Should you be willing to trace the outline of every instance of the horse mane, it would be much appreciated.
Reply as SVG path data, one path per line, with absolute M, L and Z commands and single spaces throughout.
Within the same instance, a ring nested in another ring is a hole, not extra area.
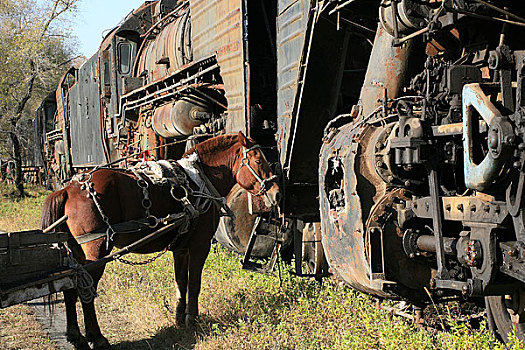
M 196 146 L 199 153 L 219 152 L 224 151 L 230 148 L 236 143 L 237 143 L 239 139 L 237 134 L 229 134 L 227 135 L 223 135 L 213 138 L 204 141 Z
M 196 146 L 198 154 L 204 153 L 219 152 L 225 151 L 232 147 L 235 143 L 239 142 L 239 134 L 228 134 L 226 135 L 222 135 L 203 141 Z M 187 157 L 195 152 L 195 146 L 186 151 L 183 155 L 183 157 Z M 249 142 L 255 144 L 255 143 L 252 139 L 248 138 L 247 139 Z

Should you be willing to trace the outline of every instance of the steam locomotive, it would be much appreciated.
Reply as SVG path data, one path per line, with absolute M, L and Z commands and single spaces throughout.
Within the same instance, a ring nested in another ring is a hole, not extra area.
M 301 256 L 307 251 L 314 276 L 326 274 L 325 259 L 331 271 L 355 289 L 381 297 L 407 300 L 417 305 L 429 302 L 425 287 L 435 300 L 468 299 L 486 303 L 489 320 L 505 340 L 512 329 L 523 339 L 525 335 L 525 135 L 525 9 L 515 2 L 500 0 L 254 0 L 188 1 L 160 0 L 146 2 L 107 34 L 96 53 L 79 68 L 71 68 L 37 111 L 39 146 L 48 171 L 54 179 L 65 180 L 78 171 L 102 165 L 124 165 L 146 158 L 179 158 L 187 145 L 213 134 L 243 131 L 260 143 L 282 179 L 284 196 L 280 206 L 288 237 L 293 236 L 297 270 L 301 272 Z M 235 219 L 224 219 L 217 239 L 239 252 L 266 238 L 256 255 L 270 255 L 276 240 L 261 233 L 277 224 L 266 216 L 249 209 L 254 201 L 239 189 L 228 196 L 228 203 L 238 214 Z

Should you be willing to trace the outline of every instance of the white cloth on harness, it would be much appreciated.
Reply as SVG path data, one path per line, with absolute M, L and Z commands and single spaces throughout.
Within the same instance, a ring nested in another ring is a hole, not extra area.
M 169 161 L 165 160 L 161 160 L 157 161 L 145 161 L 138 164 L 132 169 L 133 172 L 137 171 L 146 176 L 147 176 L 152 183 L 158 185 L 164 185 L 168 183 L 175 184 L 181 186 L 187 185 L 187 181 L 185 175 L 173 166 Z
M 160 185 L 168 185 L 182 186 L 191 191 L 191 195 L 195 197 L 194 207 L 198 209 L 201 213 L 207 211 L 210 205 L 210 200 L 215 198 L 209 190 L 198 169 L 195 165 L 199 160 L 198 154 L 194 153 L 177 161 L 182 169 L 176 166 L 171 162 L 166 160 L 152 161 L 144 161 L 136 165 L 132 170 L 137 177 L 136 172 L 146 176 L 153 184 Z M 191 190 L 188 181 L 188 176 L 199 190 Z
M 192 193 L 197 199 L 195 205 L 200 208 L 205 206 L 207 210 L 211 204 L 210 199 L 220 201 L 222 205 L 225 205 L 225 198 L 215 197 L 209 189 L 198 168 L 196 165 L 199 161 L 198 153 L 195 152 L 191 154 L 178 160 L 177 163 L 183 168 L 185 172 L 196 185 L 198 186 L 199 190 Z
M 177 163 L 185 170 L 186 174 L 190 177 L 193 182 L 201 188 L 201 184 L 206 188 L 204 181 L 200 175 L 198 170 L 195 165 L 199 160 L 198 153 L 193 153 L 178 160 Z

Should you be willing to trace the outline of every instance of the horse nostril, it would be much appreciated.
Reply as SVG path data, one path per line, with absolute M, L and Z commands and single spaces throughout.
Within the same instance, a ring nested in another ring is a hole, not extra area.
M 279 192 L 278 191 L 275 195 L 275 202 L 278 203 L 280 202 L 281 198 L 281 196 Z

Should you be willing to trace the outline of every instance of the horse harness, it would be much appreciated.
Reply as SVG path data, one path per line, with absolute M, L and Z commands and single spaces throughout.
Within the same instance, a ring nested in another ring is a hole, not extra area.
M 262 179 L 257 173 L 251 166 L 247 155 L 250 151 L 261 148 L 259 147 L 261 146 L 257 144 L 247 149 L 247 148 L 243 146 L 243 157 L 241 160 L 241 164 L 237 172 L 238 173 L 243 166 L 246 166 L 255 178 L 260 184 L 260 190 L 256 195 L 258 196 L 265 195 L 268 189 L 267 187 L 269 183 L 275 182 L 277 178 L 277 175 L 274 175 L 266 179 Z
M 109 250 L 109 244 L 113 239 L 116 233 L 127 233 L 156 228 L 159 224 L 167 225 L 183 216 L 187 219 L 179 228 L 179 234 L 183 234 L 189 231 L 191 221 L 200 215 L 208 211 L 213 202 L 222 215 L 233 216 L 233 212 L 227 207 L 225 198 L 220 195 L 198 165 L 199 161 L 198 153 L 196 152 L 176 162 L 164 160 L 143 162 L 128 170 L 136 177 L 137 185 L 142 191 L 143 196 L 141 204 L 145 212 L 145 218 L 133 220 L 120 223 L 111 224 L 100 203 L 92 181 L 92 172 L 75 175 L 71 180 L 79 183 L 82 189 L 87 191 L 87 197 L 92 199 L 107 228 L 103 231 L 86 233 L 80 236 L 74 237 L 78 244 L 84 244 L 101 238 L 106 237 L 106 246 Z M 183 212 L 169 215 L 163 218 L 158 218 L 150 214 L 152 203 L 149 197 L 149 182 L 155 185 L 170 186 L 170 195 L 183 206 Z M 176 189 L 182 189 L 184 195 L 179 197 L 176 193 Z M 188 176 L 195 185 L 196 190 L 189 185 Z M 194 204 L 188 199 L 190 195 L 196 198 Z M 172 242 L 179 237 L 175 236 Z M 119 170 L 127 172 L 124 168 Z

